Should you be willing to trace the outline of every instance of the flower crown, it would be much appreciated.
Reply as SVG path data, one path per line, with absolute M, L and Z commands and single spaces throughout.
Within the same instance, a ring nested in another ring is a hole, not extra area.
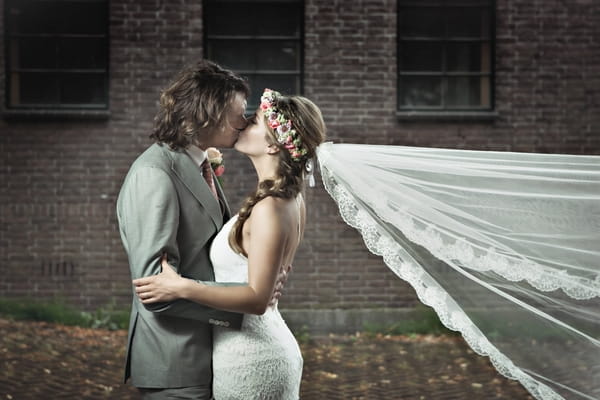
M 286 118 L 283 113 L 279 112 L 275 105 L 276 98 L 282 96 L 279 92 L 266 88 L 261 98 L 261 102 L 260 107 L 267 119 L 268 125 L 277 133 L 277 141 L 285 147 L 290 152 L 291 156 L 294 161 L 300 161 L 303 156 L 307 154 L 307 150 L 302 145 L 300 138 L 295 129 L 293 129 L 292 121 Z

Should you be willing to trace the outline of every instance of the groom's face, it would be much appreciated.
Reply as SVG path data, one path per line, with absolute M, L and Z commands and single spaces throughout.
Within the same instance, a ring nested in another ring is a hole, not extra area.
M 231 148 L 237 140 L 241 131 L 247 126 L 247 122 L 245 118 L 245 112 L 247 103 L 245 95 L 241 93 L 237 93 L 227 112 L 227 115 L 225 121 L 225 126 L 214 135 L 212 142 L 210 146 L 226 148 Z

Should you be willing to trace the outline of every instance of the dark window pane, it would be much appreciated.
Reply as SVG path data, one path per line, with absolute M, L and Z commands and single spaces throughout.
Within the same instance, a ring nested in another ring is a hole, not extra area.
M 9 11 L 10 22 L 9 24 L 11 33 L 54 33 L 59 24 L 58 16 L 54 8 L 55 5 L 51 3 L 43 3 L 24 0 L 20 2 L 14 1 L 10 2 Z
M 72 104 L 101 104 L 106 102 L 105 79 L 104 75 L 84 74 L 70 74 L 61 76 L 61 103 Z
M 490 5 L 490 0 L 460 0 L 456 2 L 452 2 L 446 3 L 450 6 L 454 5 L 459 6 L 476 6 L 489 7 Z
M 476 72 L 480 71 L 489 72 L 489 63 L 486 61 L 489 57 L 489 53 L 485 50 L 489 48 L 488 43 L 467 43 L 456 42 L 447 44 L 447 70 L 454 72 Z M 486 70 L 484 71 L 484 65 L 486 66 Z
M 441 37 L 444 33 L 444 22 L 441 8 L 433 7 L 424 7 L 420 8 L 404 8 L 399 11 L 399 31 L 401 37 Z
M 398 65 L 399 69 L 398 92 L 398 106 L 402 109 L 478 109 L 491 107 L 492 102 L 492 39 L 490 35 L 493 21 L 492 1 L 488 0 L 438 0 L 398 0 Z M 433 74 L 428 77 L 422 73 Z
M 9 14 L 11 21 L 9 25 L 11 33 L 65 33 L 74 34 L 79 33 L 96 34 L 105 34 L 107 30 L 107 9 L 105 1 L 90 2 L 42 1 L 23 0 L 19 2 L 13 0 L 9 8 Z
M 249 99 L 248 110 L 251 111 L 258 106 L 262 93 L 265 88 L 269 88 L 280 92 L 287 95 L 300 94 L 300 80 L 299 76 L 295 74 L 293 75 L 250 75 L 246 75 L 251 88 L 251 95 Z
M 299 77 L 296 75 L 256 75 L 254 80 L 257 90 L 258 98 L 264 89 L 265 88 L 270 88 L 272 89 L 288 95 L 299 94 Z
M 207 58 L 211 59 L 219 63 L 232 69 L 244 71 L 251 70 L 298 70 L 300 67 L 300 54 L 299 43 L 296 41 L 266 40 L 212 40 L 207 45 Z
M 100 2 L 62 2 L 58 3 L 57 12 L 59 12 L 62 18 L 60 31 L 65 33 L 96 34 L 104 34 L 107 32 L 108 20 L 106 3 L 102 1 Z
M 269 87 L 287 94 L 301 93 L 302 47 L 301 38 L 303 9 L 302 2 L 260 1 L 205 1 L 204 5 L 206 49 L 205 56 L 241 74 L 247 78 L 252 91 L 248 106 L 248 110 L 253 112 L 265 87 Z
M 105 68 L 107 63 L 106 48 L 106 39 L 94 38 L 62 38 L 59 42 L 59 66 L 62 68 Z
M 483 85 L 488 86 L 488 79 L 479 77 L 447 77 L 447 95 L 446 102 L 448 107 L 472 107 L 487 106 L 489 103 L 488 99 L 484 98 L 483 94 L 487 91 Z
M 489 11 L 479 8 L 452 8 L 447 10 L 447 32 L 449 37 L 487 38 L 489 38 Z
M 19 84 L 19 90 L 20 104 L 56 104 L 59 102 L 58 93 L 58 81 L 56 75 L 45 73 L 23 73 L 19 75 L 18 82 L 12 82 Z
M 303 11 L 299 4 L 267 4 L 262 10 L 258 11 L 262 18 L 262 23 L 257 21 L 256 26 L 258 35 L 300 36 L 300 19 L 303 14 Z
M 443 48 L 441 43 L 437 42 L 432 42 L 419 41 L 415 42 L 403 42 L 400 48 L 401 69 L 404 71 L 435 71 L 440 72 L 443 68 Z
M 255 34 L 256 30 L 254 25 L 256 24 L 254 20 L 246 17 L 245 14 L 251 12 L 250 5 L 241 5 L 211 2 L 205 2 L 204 10 L 205 16 L 205 31 L 207 35 L 228 35 L 234 32 L 238 35 L 243 36 L 250 36 Z
M 18 46 L 10 52 L 17 56 L 18 63 L 13 68 L 56 68 L 56 40 L 52 38 L 37 38 L 16 38 L 11 41 L 11 45 Z
M 428 107 L 437 106 L 441 106 L 441 77 L 436 76 L 432 77 L 426 76 L 422 77 L 416 76 L 405 76 L 400 78 L 400 105 L 403 107 L 414 107 L 423 106 Z
M 256 68 L 255 53 L 255 47 L 245 40 L 212 40 L 207 42 L 206 57 L 207 58 L 214 61 L 221 65 L 234 70 L 252 70 Z
M 73 1 L 67 0 L 5 0 L 7 5 L 8 47 L 8 68 L 7 81 L 9 106 L 31 106 L 39 108 L 56 108 L 67 104 L 80 106 L 106 104 L 108 100 L 106 67 L 108 67 L 108 17 L 106 0 Z M 64 70 L 82 70 L 77 73 L 65 74 Z M 92 70 L 104 71 L 98 74 Z
M 38 23 L 38 26 L 30 26 L 28 30 L 33 33 L 51 33 L 55 34 L 64 32 L 68 32 L 68 30 L 63 30 L 64 23 L 66 19 L 62 13 L 63 11 L 62 3 L 32 3 L 29 10 L 30 15 L 27 16 L 31 23 Z
M 256 53 L 257 57 L 257 68 L 263 70 L 298 70 L 300 67 L 300 45 L 298 41 L 267 41 L 258 44 Z
M 292 3 L 254 2 L 245 3 L 239 2 L 205 2 L 206 35 L 224 35 L 251 36 L 262 35 L 279 36 L 299 36 L 300 19 L 303 12 L 300 5 Z M 257 15 L 259 18 L 249 18 Z

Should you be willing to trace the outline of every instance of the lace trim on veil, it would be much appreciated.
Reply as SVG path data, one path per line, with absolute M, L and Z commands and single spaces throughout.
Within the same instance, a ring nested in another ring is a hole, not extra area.
M 360 231 L 368 250 L 379 256 L 394 273 L 412 285 L 420 301 L 434 309 L 445 326 L 460 333 L 475 352 L 488 357 L 501 375 L 517 380 L 537 399 L 554 400 L 568 398 L 595 399 L 600 394 L 597 359 L 600 354 L 600 249 L 600 157 L 386 146 L 324 143 L 317 150 L 325 189 L 336 202 L 344 222 Z
M 594 280 L 571 275 L 565 270 L 558 270 L 545 267 L 530 260 L 511 257 L 501 253 L 498 249 L 491 247 L 486 249 L 473 246 L 460 236 L 455 239 L 451 235 L 441 233 L 439 229 L 429 224 L 418 221 L 407 213 L 401 210 L 393 209 L 397 218 L 394 223 L 410 241 L 426 248 L 440 260 L 457 262 L 465 268 L 477 271 L 492 271 L 506 279 L 513 282 L 525 281 L 538 290 L 548 292 L 560 289 L 568 296 L 578 300 L 587 300 L 600 296 L 600 275 L 596 275 Z M 391 207 L 387 204 L 382 204 L 386 199 L 380 199 L 375 206 L 377 210 Z M 332 176 L 327 179 L 331 182 Z
M 336 202 L 342 217 L 346 223 L 360 232 L 369 251 L 374 254 L 383 257 L 383 261 L 396 275 L 410 284 L 415 290 L 420 301 L 434 309 L 443 324 L 449 329 L 460 332 L 467 343 L 477 354 L 488 357 L 499 373 L 508 378 L 517 380 L 534 396 L 539 399 L 552 400 L 564 400 L 564 398 L 545 385 L 533 379 L 517 367 L 482 335 L 478 329 L 464 312 L 456 310 L 450 312 L 446 302 L 450 300 L 444 290 L 434 281 L 423 279 L 426 272 L 416 264 L 402 260 L 400 256 L 402 249 L 388 234 L 378 229 L 378 225 L 372 217 L 361 207 L 355 202 L 349 192 L 342 186 L 338 184 L 326 168 L 322 168 L 321 173 L 326 190 Z M 408 236 L 423 241 L 423 235 L 432 234 L 431 229 L 420 231 L 413 229 L 402 232 Z M 465 251 L 460 244 L 456 248 Z M 440 249 L 445 246 L 433 246 Z M 433 242 L 428 240 L 428 247 Z M 415 225 L 407 224 L 409 228 Z
M 488 340 L 464 312 L 448 305 L 452 300 L 442 288 L 419 266 L 415 263 L 402 259 L 403 248 L 387 233 L 378 228 L 378 224 L 342 185 L 338 184 L 326 166 L 321 165 L 321 173 L 325 188 L 337 204 L 341 215 L 345 222 L 360 232 L 368 249 L 375 255 L 382 256 L 385 263 L 397 276 L 406 281 L 414 288 L 420 301 L 433 308 L 445 326 L 454 331 L 458 331 L 473 350 L 480 355 L 488 357 L 499 373 L 508 378 L 519 381 L 535 398 L 546 400 L 564 400 L 564 398 L 547 386 L 533 378 L 519 368 L 493 345 Z M 463 241 L 458 240 L 452 245 L 443 242 L 441 235 L 430 226 L 418 230 L 417 225 L 407 214 L 402 214 L 405 222 L 399 227 L 405 236 L 416 243 L 423 245 L 441 259 L 459 259 L 471 268 L 475 265 L 485 265 L 496 264 L 494 271 L 513 281 L 525 279 L 540 290 L 553 290 L 560 287 L 569 295 L 578 298 L 587 298 L 598 295 L 598 279 L 596 279 L 596 289 L 589 289 L 589 282 L 577 279 L 567 280 L 572 283 L 564 286 L 565 276 L 561 274 L 560 279 L 555 279 L 551 273 L 546 273 L 540 268 L 528 266 L 527 271 L 536 271 L 536 274 L 514 272 L 516 263 L 500 256 L 494 249 L 490 249 L 483 255 L 475 257 L 475 250 Z M 493 263 L 484 262 L 489 258 L 493 258 Z

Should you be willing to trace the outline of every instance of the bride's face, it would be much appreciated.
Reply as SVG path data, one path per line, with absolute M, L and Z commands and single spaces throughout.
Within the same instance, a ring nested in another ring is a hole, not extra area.
M 240 152 L 249 156 L 259 156 L 268 153 L 270 145 L 267 140 L 268 131 L 268 127 L 266 124 L 263 112 L 260 108 L 247 120 L 249 125 L 242 131 L 241 131 L 238 139 L 234 146 L 235 149 Z

